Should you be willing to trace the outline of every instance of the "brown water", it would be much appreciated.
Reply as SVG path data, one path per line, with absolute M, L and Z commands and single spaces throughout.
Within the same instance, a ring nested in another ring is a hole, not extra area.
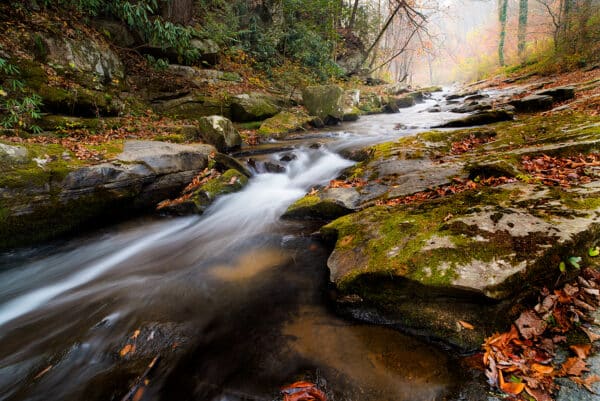
M 326 260 L 329 251 L 309 235 L 316 227 L 278 220 L 286 207 L 314 185 L 326 183 L 351 163 L 324 148 L 312 149 L 298 147 L 284 174 L 258 174 L 242 192 L 220 199 L 203 217 L 140 219 L 74 239 L 0 255 L 0 400 L 121 400 L 154 357 L 161 357 L 157 367 L 149 373 L 142 400 L 278 400 L 278 387 L 300 379 L 314 380 L 336 400 L 440 400 L 456 382 L 449 357 L 439 349 L 390 329 L 354 323 L 335 316 L 328 308 L 329 294 Z M 380 117 L 362 120 L 359 132 L 336 133 L 347 143 L 400 134 L 389 129 L 398 122 Z M 406 116 L 416 119 L 418 108 Z M 339 141 L 327 145 L 334 150 Z M 374 129 L 364 134 L 365 127 Z

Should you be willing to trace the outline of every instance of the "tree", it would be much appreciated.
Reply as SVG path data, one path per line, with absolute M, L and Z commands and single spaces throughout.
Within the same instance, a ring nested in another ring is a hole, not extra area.
M 505 66 L 504 52 L 504 48 L 506 35 L 507 13 L 508 4 L 508 0 L 499 0 L 499 6 L 498 10 L 499 14 L 500 30 L 500 35 L 498 47 L 498 57 L 500 66 Z
M 518 54 L 520 59 L 523 60 L 526 45 L 526 41 L 528 21 L 528 0 L 519 0 L 519 8 L 518 31 Z

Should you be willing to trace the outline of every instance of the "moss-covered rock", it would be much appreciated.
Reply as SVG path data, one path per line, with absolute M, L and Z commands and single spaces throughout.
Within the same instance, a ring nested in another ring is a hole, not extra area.
M 281 109 L 270 97 L 259 93 L 254 93 L 235 96 L 231 100 L 230 106 L 231 110 L 231 117 L 234 122 L 239 122 L 262 121 L 277 114 Z
M 260 126 L 257 132 L 261 136 L 279 139 L 283 139 L 287 134 L 308 129 L 312 118 L 302 111 L 283 111 L 264 121 Z
M 84 228 L 91 222 L 107 221 L 137 211 L 153 208 L 158 201 L 172 196 L 188 184 L 196 174 L 207 166 L 209 154 L 215 149 L 207 145 L 181 145 L 144 141 L 129 141 L 124 144 L 120 143 L 103 145 L 114 157 L 114 161 L 91 165 L 78 159 L 59 144 L 25 144 L 19 147 L 20 160 L 0 156 L 0 250 L 51 238 Z M 12 146 L 4 144 L 2 148 Z
M 344 113 L 343 109 L 344 105 L 343 98 L 344 92 L 341 87 L 334 85 L 323 85 L 321 86 L 311 86 L 305 87 L 302 91 L 302 97 L 304 105 L 307 109 L 310 115 L 318 117 L 325 122 L 336 122 L 341 121 Z
M 238 148 L 241 146 L 241 136 L 231 121 L 224 117 L 215 115 L 216 116 L 202 117 L 198 120 L 200 130 L 200 134 L 204 141 L 216 147 L 220 151 L 225 151 Z
M 474 114 L 459 119 L 453 120 L 437 126 L 434 128 L 450 128 L 465 127 L 483 125 L 504 121 L 512 120 L 514 117 L 511 112 L 501 109 L 497 109 L 493 110 L 488 110 L 480 111 Z
M 329 221 L 348 214 L 353 210 L 338 197 L 338 199 L 314 195 L 308 195 L 293 203 L 287 210 L 282 217 L 289 219 L 307 219 Z
M 231 111 L 229 102 L 225 99 L 214 97 L 210 97 L 200 93 L 193 92 L 176 98 L 158 99 L 153 100 L 151 106 L 155 112 L 174 118 L 191 119 L 197 119 L 203 117 L 214 115 L 220 115 L 227 118 L 231 117 Z

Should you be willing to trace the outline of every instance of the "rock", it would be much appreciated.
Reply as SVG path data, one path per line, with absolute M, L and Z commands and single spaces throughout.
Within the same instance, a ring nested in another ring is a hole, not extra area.
M 214 115 L 221 115 L 228 118 L 231 114 L 229 105 L 221 99 L 213 98 L 205 96 L 197 92 L 192 93 L 170 99 L 154 100 L 151 105 L 155 112 L 177 118 L 194 119 Z
M 227 72 L 211 69 L 202 69 L 197 67 L 174 64 L 169 64 L 168 68 L 169 72 L 187 79 L 190 80 L 198 85 L 206 83 L 215 83 L 219 81 L 239 82 L 243 81 L 240 75 L 234 72 Z
M 510 105 L 514 106 L 517 112 L 532 112 L 543 111 L 551 109 L 554 101 L 553 97 L 548 95 L 530 95 L 518 100 L 514 100 L 509 102 Z
M 241 147 L 241 136 L 231 121 L 224 117 L 214 115 L 216 116 L 202 117 L 198 121 L 201 132 L 202 138 L 208 143 L 215 146 L 220 151 L 225 151 L 235 149 Z
M 472 90 L 474 91 L 469 91 L 456 93 L 450 94 L 445 96 L 446 100 L 453 100 L 465 97 L 477 95 L 479 94 L 479 91 L 477 90 Z
M 464 350 L 478 349 L 487 328 L 478 326 L 467 338 L 464 331 L 454 323 L 458 320 L 493 324 L 489 316 L 507 305 L 493 303 L 524 295 L 531 282 L 555 282 L 560 273 L 555 266 L 572 249 L 587 249 L 599 233 L 600 219 L 596 213 L 596 205 L 588 209 L 583 204 L 595 205 L 600 193 L 596 190 L 586 192 L 585 199 L 578 199 L 578 212 L 573 212 L 569 205 L 574 196 L 565 190 L 559 197 L 544 188 L 518 183 L 499 188 L 455 195 L 432 202 L 394 207 L 372 207 L 336 220 L 321 229 L 325 238 L 336 240 L 336 246 L 328 261 L 331 279 L 342 295 L 358 295 L 363 301 L 363 309 L 354 307 L 354 313 L 376 310 L 380 319 L 407 329 L 425 332 L 441 341 L 448 342 Z M 546 205 L 542 211 L 527 206 L 527 202 Z M 443 319 L 434 317 L 440 312 Z
M 44 130 L 53 131 L 57 130 L 76 129 L 86 128 L 94 130 L 98 129 L 100 125 L 104 124 L 115 127 L 120 126 L 119 119 L 105 118 L 107 119 L 91 118 L 86 118 L 70 116 L 56 115 L 44 115 L 41 119 L 36 122 L 38 126 Z
M 440 86 L 429 86 L 431 87 L 420 88 L 419 91 L 424 93 L 428 93 L 430 94 L 435 92 L 439 92 L 443 91 L 443 88 Z
M 492 110 L 492 101 L 470 101 L 459 107 L 452 108 L 450 111 L 456 113 L 470 113 L 479 111 Z
M 216 153 L 214 157 L 215 167 L 220 171 L 235 170 L 249 178 L 252 175 L 248 168 L 241 163 L 236 159 L 232 157 L 222 153 Z
M 386 87 L 384 90 L 386 94 L 390 95 L 395 96 L 408 93 L 411 90 L 406 85 L 401 83 L 397 83 Z
M 350 198 L 357 195 L 353 188 L 333 188 L 319 196 L 315 195 L 308 195 L 298 200 L 289 207 L 282 217 L 286 219 L 304 219 L 330 221 L 334 219 L 348 214 L 353 211 L 352 207 L 349 207 L 348 203 L 353 203 Z
M 360 111 L 366 114 L 381 113 L 382 111 L 382 105 L 383 105 L 381 96 L 375 93 L 371 92 L 362 92 L 359 102 L 357 106 Z
M 211 39 L 192 39 L 190 43 L 192 48 L 198 51 L 200 55 L 200 60 L 209 64 L 214 65 L 218 63 L 220 50 L 221 50 L 219 46 L 216 42 Z
M 442 111 L 440 105 L 436 105 L 427 109 L 426 111 L 430 113 L 438 113 Z
M 211 179 L 192 193 L 190 197 L 182 202 L 177 202 L 161 208 L 158 210 L 163 213 L 178 215 L 199 214 L 203 213 L 216 199 L 222 196 L 239 191 L 247 184 L 248 180 L 246 175 L 234 169 L 229 169 L 222 174 L 215 178 Z
M 236 122 L 242 122 L 261 121 L 273 116 L 280 112 L 281 108 L 275 104 L 271 98 L 265 95 L 257 93 L 251 93 L 253 94 L 235 95 L 230 104 L 232 120 Z
M 342 121 L 347 121 L 345 122 L 353 121 L 357 121 L 361 113 L 360 109 L 358 107 L 360 103 L 360 90 L 356 89 L 351 90 L 346 90 L 344 93 L 343 103 L 344 105 Z
M 342 120 L 344 113 L 343 98 L 344 92 L 341 87 L 334 85 L 326 85 L 322 86 L 313 86 L 305 87 L 302 91 L 302 96 L 304 104 L 310 115 L 321 118 L 326 123 L 334 123 Z
M 101 33 L 111 42 L 120 47 L 131 47 L 138 43 L 139 39 L 135 37 L 133 33 L 122 23 L 114 20 L 98 19 L 93 18 L 91 21 L 96 30 Z
M 77 90 L 73 89 L 63 89 L 43 84 L 37 90 L 38 95 L 42 98 L 42 110 L 50 113 L 86 117 L 113 116 L 117 116 L 120 112 L 124 110 L 124 104 L 110 94 L 105 92 L 82 88 Z
M 575 88 L 571 86 L 565 86 L 561 87 L 558 87 L 547 89 L 542 90 L 535 92 L 535 95 L 542 96 L 551 96 L 555 102 L 560 102 L 571 99 L 575 98 Z
M 16 146 L 8 145 L 0 143 L 0 163 L 21 163 L 27 161 L 28 152 L 27 149 L 21 146 Z
M 400 97 L 392 97 L 388 98 L 388 102 L 384 106 L 383 110 L 387 113 L 396 113 L 402 108 L 406 108 L 414 106 L 416 103 L 414 96 L 405 95 Z
M 46 57 L 47 61 L 66 70 L 72 70 L 79 71 L 86 74 L 90 74 L 90 81 L 95 76 L 99 78 L 102 83 L 108 83 L 115 79 L 121 80 L 125 77 L 124 67 L 117 55 L 106 45 L 96 41 L 88 37 L 85 40 L 68 38 L 65 36 L 56 37 L 48 36 L 42 33 L 38 33 L 46 48 Z
M 308 129 L 312 118 L 302 111 L 282 111 L 274 116 L 265 120 L 258 129 L 257 133 L 262 136 L 278 139 L 282 139 L 291 133 Z
M 466 102 L 478 100 L 482 100 L 490 97 L 486 94 L 479 94 L 481 93 L 465 97 L 464 101 Z
M 433 128 L 468 127 L 473 126 L 484 125 L 504 121 L 509 121 L 513 119 L 513 114 L 505 110 L 499 109 L 494 109 L 496 110 L 482 111 L 460 119 L 453 120 L 437 126 Z
M 127 141 L 123 146 L 123 152 L 116 156 L 113 161 L 81 167 L 81 162 L 68 164 L 65 155 L 70 159 L 70 154 L 58 145 L 32 147 L 21 164 L 9 166 L 2 165 L 3 174 L 0 180 L 0 248 L 4 249 L 56 237 L 85 227 L 95 221 L 107 221 L 143 210 L 154 209 L 157 202 L 176 194 L 207 166 L 209 155 L 216 150 L 210 145 L 183 145 L 151 141 Z M 37 164 L 37 159 L 45 161 L 42 165 Z

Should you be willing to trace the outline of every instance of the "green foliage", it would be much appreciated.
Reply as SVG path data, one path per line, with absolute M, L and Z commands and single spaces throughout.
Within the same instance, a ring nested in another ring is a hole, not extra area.
M 161 58 L 156 58 L 151 55 L 146 55 L 145 57 L 148 62 L 155 70 L 159 71 L 163 71 L 167 69 L 169 65 L 169 64 L 168 60 Z
M 137 1 L 113 0 L 43 0 L 42 4 L 46 7 L 54 6 L 63 8 L 70 7 L 91 17 L 107 14 L 112 15 L 123 21 L 133 30 L 139 33 L 146 42 L 152 45 L 159 46 L 164 49 L 169 48 L 174 48 L 181 59 L 190 62 L 198 58 L 198 51 L 191 46 L 191 40 L 196 33 L 193 28 L 176 24 L 162 19 L 157 13 L 159 9 L 158 0 L 141 0 Z
M 0 125 L 5 128 L 14 128 L 26 130 L 36 133 L 41 132 L 41 128 L 33 123 L 42 116 L 39 109 L 42 104 L 42 100 L 37 94 L 26 94 L 23 82 L 15 78 L 19 73 L 19 69 L 4 59 L 0 57 Z

